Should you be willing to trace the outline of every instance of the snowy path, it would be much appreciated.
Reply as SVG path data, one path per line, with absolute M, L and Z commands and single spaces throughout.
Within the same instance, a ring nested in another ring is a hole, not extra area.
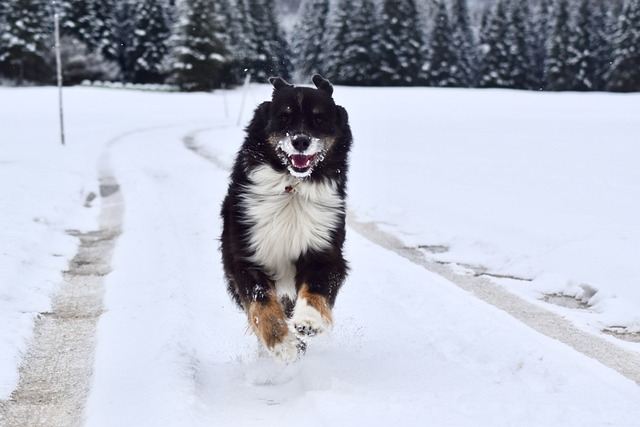
M 114 260 L 114 272 L 108 277 L 107 310 L 99 325 L 94 385 L 88 405 L 87 425 L 252 425 L 259 422 L 269 425 L 352 425 L 355 413 L 361 425 L 388 425 L 400 420 L 407 425 L 417 425 L 425 418 L 442 425 L 578 425 L 628 422 L 630 411 L 636 411 L 640 391 L 635 384 L 589 358 L 514 321 L 511 316 L 476 299 L 448 281 L 359 236 L 350 229 L 347 250 L 353 271 L 336 307 L 336 329 L 329 340 L 312 344 L 302 362 L 284 368 L 258 355 L 255 338 L 246 333 L 245 318 L 232 304 L 222 285 L 217 249 L 219 203 L 226 189 L 227 172 L 224 152 L 220 157 L 215 151 L 217 131 L 174 129 L 143 133 L 113 147 L 112 159 L 127 207 L 122 235 Z M 204 134 L 211 145 L 204 147 L 197 140 Z M 588 405 L 589 411 L 577 410 Z
M 442 278 L 350 232 L 347 251 L 354 270 L 336 308 L 337 327 L 330 339 L 312 346 L 301 363 L 284 368 L 258 356 L 254 338 L 245 334 L 244 316 L 235 309 L 224 292 L 215 241 L 219 228 L 216 210 L 226 188 L 226 163 L 216 153 L 216 131 L 208 139 L 212 143 L 206 148 L 197 142 L 201 129 L 160 141 L 157 135 L 121 149 L 120 159 L 135 159 L 134 175 L 121 166 L 120 173 L 131 177 L 123 187 L 135 218 L 124 232 L 122 254 L 130 254 L 126 244 L 135 242 L 147 265 L 162 265 L 160 271 L 134 272 L 136 265 L 124 261 L 112 276 L 114 285 L 131 274 L 125 281 L 143 287 L 141 300 L 130 302 L 131 293 L 123 289 L 116 302 L 130 322 L 118 326 L 118 314 L 112 311 L 104 316 L 102 340 L 106 355 L 99 361 L 93 398 L 89 407 L 89 425 L 111 425 L 124 421 L 173 426 L 182 424 L 249 425 L 260 421 L 280 425 L 350 425 L 356 412 L 359 423 L 385 426 L 400 419 L 411 426 L 426 418 L 441 424 L 484 425 L 576 425 L 627 422 L 640 394 L 634 383 L 611 374 L 606 367 L 524 326 L 505 313 L 483 303 Z M 138 348 L 135 352 L 120 342 L 151 344 L 151 348 Z M 205 159 L 183 155 L 179 142 Z M 141 315 L 139 307 L 146 304 L 146 310 L 160 313 Z M 151 307 L 143 300 L 153 294 L 153 304 L 162 307 Z M 587 405 L 591 411 L 578 410 Z

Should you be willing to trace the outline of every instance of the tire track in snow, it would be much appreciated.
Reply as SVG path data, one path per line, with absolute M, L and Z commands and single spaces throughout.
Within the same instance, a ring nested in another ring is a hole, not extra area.
M 18 386 L 7 402 L 0 402 L 0 418 L 3 426 L 82 426 L 84 408 L 90 389 L 95 345 L 94 338 L 98 320 L 103 310 L 104 278 L 111 270 L 109 263 L 121 227 L 123 204 L 118 185 L 112 175 L 100 175 L 101 206 L 98 230 L 83 233 L 71 229 L 67 233 L 79 237 L 80 243 L 77 252 L 69 264 L 69 269 L 63 273 L 64 282 L 59 290 L 52 298 L 52 311 L 45 313 L 39 313 L 34 324 L 34 334 L 20 368 L 20 378 Z
M 526 301 L 481 276 L 465 276 L 457 274 L 447 266 L 427 260 L 419 249 L 405 246 L 396 236 L 381 230 L 375 222 L 359 222 L 354 213 L 350 212 L 347 219 L 349 227 L 373 243 L 391 251 L 428 270 L 443 277 L 460 288 L 471 293 L 479 299 L 500 309 L 535 330 L 549 337 L 559 341 L 625 376 L 640 386 L 640 355 L 626 350 L 604 339 L 580 330 L 569 321 L 562 317 Z
M 229 172 L 231 167 L 221 160 L 214 154 L 204 150 L 202 146 L 198 145 L 196 137 L 199 133 L 210 131 L 215 129 L 227 127 L 225 124 L 220 126 L 211 126 L 191 131 L 182 138 L 183 143 L 185 147 L 212 163 L 219 169 Z

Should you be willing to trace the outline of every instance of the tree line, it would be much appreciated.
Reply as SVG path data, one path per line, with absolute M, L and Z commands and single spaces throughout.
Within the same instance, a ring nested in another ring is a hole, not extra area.
M 274 74 L 289 76 L 292 68 L 289 46 L 279 26 L 270 0 L 56 0 L 0 0 L 0 80 L 12 84 L 47 84 L 53 81 L 52 71 L 54 64 L 53 16 L 56 12 L 60 18 L 61 38 L 61 53 L 66 84 L 76 84 L 84 80 L 104 80 L 137 83 L 170 83 L 185 91 L 208 90 L 239 83 L 249 71 L 255 79 L 264 80 Z
M 481 10 L 471 12 L 465 0 L 303 0 L 294 28 L 286 35 L 279 23 L 271 0 L 0 0 L 0 84 L 50 84 L 54 79 L 53 13 L 60 15 L 63 65 L 66 84 L 76 84 L 84 80 L 105 80 L 138 83 L 169 83 L 187 91 L 208 90 L 239 84 L 248 73 L 259 82 L 274 74 L 297 81 L 319 72 L 337 84 L 379 86 L 487 87 L 538 90 L 579 90 L 640 91 L 640 0 L 494 0 Z

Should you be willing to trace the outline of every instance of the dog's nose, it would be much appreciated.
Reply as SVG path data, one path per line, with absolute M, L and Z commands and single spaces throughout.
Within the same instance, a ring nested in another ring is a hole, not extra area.
M 304 152 L 309 146 L 311 142 L 311 138 L 309 136 L 303 135 L 297 135 L 292 138 L 292 144 L 294 148 L 295 149 L 300 152 Z

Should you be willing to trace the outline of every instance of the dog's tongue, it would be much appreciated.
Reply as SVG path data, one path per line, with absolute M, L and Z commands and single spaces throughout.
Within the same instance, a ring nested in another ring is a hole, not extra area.
M 302 169 L 307 168 L 310 166 L 315 155 L 308 156 L 308 155 L 299 154 L 295 154 L 290 156 L 292 164 L 295 168 Z

